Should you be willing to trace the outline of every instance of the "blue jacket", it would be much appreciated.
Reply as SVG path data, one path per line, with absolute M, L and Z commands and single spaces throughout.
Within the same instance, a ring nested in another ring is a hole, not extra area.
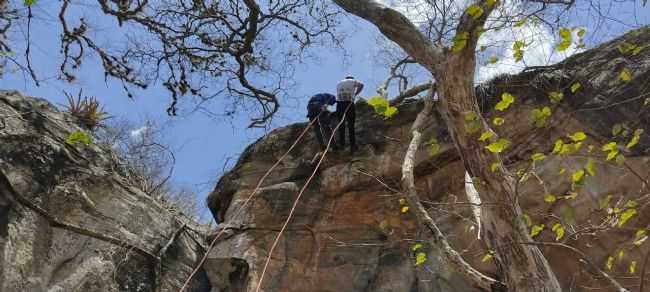
M 309 101 L 309 104 L 325 105 L 331 105 L 335 104 L 337 98 L 333 95 L 328 93 L 320 93 L 311 97 Z

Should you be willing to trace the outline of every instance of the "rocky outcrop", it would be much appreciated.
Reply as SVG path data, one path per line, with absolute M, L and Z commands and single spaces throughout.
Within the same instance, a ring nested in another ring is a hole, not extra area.
M 205 251 L 205 228 L 170 210 L 129 183 L 129 176 L 117 157 L 97 143 L 69 145 L 66 140 L 72 132 L 79 130 L 71 116 L 60 112 L 45 100 L 23 96 L 16 92 L 0 91 L 0 292 L 34 291 L 68 292 L 73 291 L 177 291 Z M 210 291 L 211 287 L 202 269 L 186 291 Z
M 638 30 L 553 66 L 532 69 L 515 76 L 502 76 L 478 87 L 479 102 L 487 118 L 502 117 L 506 122 L 495 130 L 513 142 L 505 155 L 508 168 L 514 171 L 534 168 L 535 174 L 519 185 L 519 200 L 534 224 L 545 224 L 546 228 L 535 240 L 554 243 L 555 235 L 549 228 L 559 222 L 567 229 L 561 243 L 580 249 L 594 265 L 604 269 L 608 257 L 623 249 L 626 255 L 612 267 L 611 274 L 631 288 L 639 283 L 638 271 L 623 278 L 632 260 L 641 263 L 648 247 L 631 245 L 636 229 L 644 229 L 650 221 L 643 195 L 648 193 L 650 139 L 645 134 L 630 152 L 620 147 L 626 160 L 621 164 L 605 160 L 601 146 L 613 141 L 626 145 L 635 129 L 643 129 L 649 134 L 649 112 L 650 48 L 645 48 L 637 54 L 619 52 L 618 46 L 624 43 L 650 46 L 650 28 Z M 400 201 L 400 168 L 409 138 L 409 127 L 423 104 L 415 99 L 401 103 L 397 117 L 386 120 L 373 114 L 372 108 L 363 102 L 357 103 L 357 135 L 362 147 L 355 157 L 343 152 L 328 154 L 316 177 L 307 188 L 271 259 L 262 287 L 266 291 L 473 291 L 468 282 L 439 259 L 435 248 L 426 244 L 427 234 L 420 234 L 413 217 Z M 274 131 L 248 147 L 232 171 L 223 176 L 207 201 L 215 217 L 228 232 L 210 253 L 206 268 L 216 291 L 255 291 L 270 247 L 287 217 L 300 188 L 304 186 L 313 169 L 310 163 L 318 148 L 313 137 L 309 135 L 265 181 L 262 188 L 237 217 L 238 211 L 264 173 L 289 147 L 307 124 L 295 124 Z M 464 168 L 440 119 L 432 119 L 423 133 L 425 142 L 434 137 L 440 144 L 440 153 L 431 156 L 425 146 L 417 154 L 416 181 L 421 198 L 452 243 L 472 265 L 495 277 L 500 274 L 491 261 L 481 261 L 488 252 L 478 239 L 464 195 Z M 579 255 L 569 249 L 557 246 L 543 246 L 543 250 L 566 291 L 581 291 L 582 287 L 597 287 L 609 292 L 608 284 L 589 266 L 583 264 Z M 607 228 L 616 222 L 604 222 L 601 229 L 595 228 L 605 216 L 599 203 L 612 194 L 611 206 L 636 199 L 641 203 L 637 215 L 623 228 Z M 571 174 L 584 168 L 589 158 L 595 158 L 594 175 L 587 176 L 575 196 L 549 203 L 544 200 L 545 194 L 572 194 Z M 557 138 L 569 142 L 568 135 L 577 131 L 588 133 L 582 151 L 572 155 L 551 155 Z M 530 113 L 547 105 L 552 112 L 544 127 L 536 127 Z M 492 111 L 504 91 L 516 96 L 516 103 L 504 112 Z M 412 247 L 421 242 L 428 255 L 424 264 L 417 265 Z M 629 135 L 612 135 L 612 126 L 625 123 Z M 549 101 L 549 92 L 563 92 L 563 101 L 556 105 Z M 532 153 L 546 153 L 547 159 L 530 164 Z M 620 77 L 623 69 L 631 74 L 628 82 Z M 495 208 L 495 202 L 484 202 L 483 208 Z

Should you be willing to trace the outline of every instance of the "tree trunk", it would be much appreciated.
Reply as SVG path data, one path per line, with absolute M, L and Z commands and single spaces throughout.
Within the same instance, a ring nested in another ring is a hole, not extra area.
M 515 188 L 515 178 L 506 171 L 499 156 L 485 149 L 485 142 L 478 141 L 478 134 L 491 129 L 481 116 L 476 99 L 473 83 L 475 63 L 474 52 L 465 51 L 461 53 L 448 53 L 446 61 L 437 71 L 441 109 L 441 113 L 447 124 L 456 147 L 462 157 L 465 167 L 475 179 L 475 186 L 479 193 L 483 202 L 489 202 L 491 207 L 482 208 L 482 224 L 484 237 L 489 247 L 495 251 L 495 262 L 499 272 L 510 291 L 561 291 L 560 286 L 547 261 L 537 246 L 520 244 L 520 242 L 528 242 L 532 240 L 524 223 Z M 483 126 L 478 133 L 469 133 L 466 129 L 466 114 L 474 112 Z M 494 163 L 499 163 L 497 169 L 493 172 L 490 167 Z

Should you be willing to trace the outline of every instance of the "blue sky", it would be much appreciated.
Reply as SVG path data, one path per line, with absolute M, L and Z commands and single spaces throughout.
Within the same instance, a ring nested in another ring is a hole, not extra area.
M 39 88 L 21 71 L 7 72 L 0 81 L 0 88 L 17 90 L 27 95 L 45 98 L 58 106 L 66 103 L 64 92 L 75 93 L 82 87 L 85 95 L 97 97 L 109 114 L 115 117 L 125 118 L 142 125 L 146 119 L 154 120 L 165 129 L 163 140 L 175 150 L 176 163 L 172 180 L 177 185 L 187 187 L 197 192 L 201 203 L 213 188 L 226 162 L 232 165 L 241 151 L 249 144 L 264 134 L 264 129 L 246 129 L 249 122 L 247 115 L 237 115 L 233 118 L 215 118 L 201 112 L 192 112 L 193 104 L 188 102 L 180 105 L 181 110 L 177 117 L 169 118 L 165 112 L 170 100 L 169 93 L 159 85 L 143 91 L 138 91 L 134 99 L 129 99 L 121 88 L 120 83 L 110 79 L 106 82 L 97 57 L 88 58 L 78 72 L 76 81 L 72 84 L 56 79 L 61 59 L 58 39 L 60 32 L 57 16 L 60 1 L 39 1 L 34 8 L 35 19 L 32 24 L 32 62 L 41 81 Z M 304 108 L 309 95 L 320 92 L 334 92 L 336 83 L 348 73 L 353 74 L 366 83 L 367 87 L 362 96 L 372 95 L 387 71 L 374 63 L 375 29 L 368 30 L 364 23 L 349 17 L 344 25 L 349 36 L 345 48 L 345 56 L 340 49 L 319 48 L 318 58 L 297 67 L 294 80 L 296 85 L 290 94 L 299 98 L 286 100 L 282 105 L 279 113 L 273 123 L 272 128 L 305 120 Z M 93 19 L 92 33 L 100 43 L 108 44 L 122 40 L 122 31 L 115 29 L 114 23 L 96 14 L 99 10 L 96 4 L 84 4 L 74 7 L 87 19 Z M 216 101 L 206 106 L 214 112 L 223 107 L 223 103 Z M 18 27 L 16 39 L 19 43 L 25 32 L 23 27 Z M 15 46 L 19 56 L 23 48 Z
M 96 56 L 89 57 L 77 73 L 78 80 L 73 83 L 64 82 L 57 79 L 61 58 L 59 44 L 60 25 L 57 18 L 59 1 L 41 0 L 34 7 L 35 18 L 32 24 L 32 61 L 42 85 L 38 87 L 20 71 L 6 73 L 0 81 L 0 89 L 16 89 L 27 95 L 45 98 L 56 104 L 65 104 L 64 91 L 76 93 L 79 88 L 83 88 L 84 94 L 97 97 L 110 115 L 131 120 L 140 126 L 147 118 L 155 121 L 164 128 L 163 142 L 174 149 L 177 161 L 172 179 L 176 185 L 190 188 L 196 192 L 201 203 L 214 186 L 226 162 L 232 165 L 244 147 L 265 133 L 263 129 L 246 129 L 249 122 L 248 116 L 242 113 L 231 118 L 215 118 L 200 112 L 192 112 L 194 104 L 190 102 L 181 103 L 179 115 L 173 118 L 168 117 L 165 111 L 169 103 L 169 93 L 160 86 L 154 86 L 144 91 L 138 91 L 134 99 L 128 99 L 120 84 L 110 79 L 106 81 Z M 322 48 L 312 52 L 318 54 L 318 58 L 310 58 L 296 68 L 291 95 L 298 98 L 285 100 L 271 128 L 291 123 L 305 120 L 304 107 L 309 96 L 319 92 L 334 92 L 336 82 L 349 73 L 366 83 L 366 89 L 361 95 L 366 97 L 375 96 L 375 90 L 387 74 L 387 69 L 376 61 L 379 49 L 376 29 L 365 22 L 353 17 L 344 17 L 341 29 L 348 34 L 345 44 L 345 53 L 338 49 Z M 91 34 L 101 45 L 111 45 L 124 41 L 123 30 L 117 29 L 114 21 L 99 14 L 99 9 L 94 1 L 74 1 L 74 12 L 92 21 Z M 513 73 L 521 69 L 519 64 L 514 64 L 509 49 L 512 40 L 507 37 L 522 35 L 547 35 L 552 42 L 554 33 L 524 27 L 516 31 L 509 31 L 493 36 L 494 40 L 504 44 L 499 56 L 501 61 L 492 68 L 488 65 L 480 68 L 478 79 L 482 80 L 498 73 L 507 72 Z M 627 8 L 618 8 L 612 14 L 620 18 L 638 23 L 650 24 L 650 8 L 632 4 Z M 604 40 L 609 39 L 629 29 L 625 23 L 610 24 L 599 28 L 601 33 L 586 40 L 589 47 Z M 542 65 L 539 63 L 559 61 L 567 56 L 545 56 L 546 48 L 531 49 L 524 59 L 527 65 Z M 17 44 L 15 48 L 19 56 L 23 51 L 25 25 L 17 25 L 13 37 Z M 588 18 L 569 18 L 573 25 L 583 25 L 589 28 L 596 27 Z M 225 106 L 223 101 L 216 100 L 206 106 L 215 113 Z

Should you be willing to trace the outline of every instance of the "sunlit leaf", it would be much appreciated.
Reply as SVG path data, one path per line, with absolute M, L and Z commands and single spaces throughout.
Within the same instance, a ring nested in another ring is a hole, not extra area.
M 422 248 L 423 245 L 420 243 L 416 243 L 411 249 L 412 251 L 416 251 L 421 248 Z
M 563 51 L 567 49 L 571 45 L 572 41 L 572 34 L 570 29 L 565 27 L 564 27 L 560 29 L 559 33 L 561 40 L 560 42 L 556 47 L 558 51 Z
M 572 200 L 576 198 L 577 198 L 578 194 L 579 193 L 574 192 L 570 192 L 566 195 L 562 197 L 567 200 Z
M 526 24 L 528 19 L 526 18 L 522 18 L 522 19 L 515 23 L 514 26 L 515 27 L 520 27 Z
M 523 58 L 524 53 L 523 48 L 525 45 L 526 44 L 522 41 L 515 41 L 513 44 L 513 55 L 515 58 L 515 62 L 518 62 L 522 60 Z
M 475 121 L 466 122 L 465 126 L 465 130 L 470 134 L 473 134 L 480 131 L 481 129 L 481 123 L 477 120 L 473 120 Z
M 24 5 L 28 7 L 30 7 L 35 4 L 37 0 L 24 0 Z
M 617 225 L 618 227 L 622 227 L 627 221 L 637 214 L 637 213 L 636 209 L 626 209 L 621 215 L 619 221 Z
M 401 197 L 398 201 L 400 205 L 406 205 L 407 203 L 406 199 L 402 198 Z
M 469 15 L 475 20 L 479 19 L 484 13 L 483 9 L 479 6 L 475 4 L 468 6 L 467 10 L 466 10 Z
M 632 77 L 630 71 L 626 69 L 624 69 L 620 72 L 619 77 L 622 81 L 626 81 L 626 82 L 630 81 Z
M 467 43 L 469 39 L 469 33 L 467 32 L 463 32 L 456 34 L 452 41 L 452 51 L 455 52 L 459 52 L 463 50 L 467 45 Z
M 614 257 L 610 256 L 609 256 L 606 263 L 606 269 L 610 271 L 612 270 L 614 262 Z
M 549 93 L 549 98 L 552 103 L 557 103 L 561 102 L 564 96 L 562 92 L 554 91 Z
M 572 182 L 578 184 L 582 182 L 585 172 L 584 170 L 578 170 L 572 174 Z
M 503 125 L 505 121 L 504 119 L 500 117 L 497 117 L 493 119 L 493 124 L 497 126 Z
M 498 141 L 492 143 L 485 147 L 487 149 L 491 152 L 494 153 L 500 153 L 510 146 L 511 142 L 507 139 L 501 138 L 497 140 Z
M 560 174 L 564 174 L 566 172 L 566 168 L 560 168 L 559 173 Z
M 494 254 L 496 253 L 492 250 L 489 250 L 488 253 L 487 253 L 481 258 L 481 262 L 486 262 L 492 259 Z
M 515 98 L 514 96 L 509 93 L 506 92 L 501 95 L 501 101 L 496 104 L 495 109 L 501 111 L 505 110 L 506 109 L 514 102 Z
M 400 210 L 401 213 L 407 213 L 409 211 L 409 207 L 407 206 L 402 206 Z
M 464 114 L 464 117 L 465 121 L 473 121 L 478 119 L 478 115 L 475 112 L 471 111 Z
M 584 28 L 580 28 L 577 32 L 577 36 L 581 38 L 584 37 L 586 33 L 586 29 Z
M 610 202 L 613 196 L 611 195 L 607 195 L 606 197 L 601 199 L 599 203 L 599 209 L 602 210 L 603 210 L 609 207 Z
M 618 260 L 621 261 L 624 259 L 625 254 L 624 250 L 620 250 L 617 255 L 618 256 Z
M 531 112 L 533 120 L 535 123 L 536 127 L 540 128 L 545 126 L 547 118 L 551 116 L 551 109 L 547 106 L 540 109 L 533 109 Z
M 586 165 L 585 164 L 585 169 L 590 176 L 595 176 L 594 164 L 594 160 L 590 158 L 589 158 Z
M 494 172 L 498 169 L 499 165 L 499 163 L 495 162 L 491 164 L 490 169 L 493 173 Z
M 642 229 L 641 229 L 636 232 L 635 237 L 633 244 L 636 246 L 639 246 L 643 244 L 648 238 L 646 231 Z
M 563 237 L 565 233 L 565 229 L 564 228 L 561 224 L 557 223 L 554 226 L 553 224 L 552 231 L 556 232 L 556 236 L 555 240 L 558 241 Z
M 615 162 L 620 165 L 623 165 L 625 161 L 625 156 L 619 153 L 615 158 Z
M 546 196 L 545 194 L 544 201 L 548 203 L 553 203 L 557 201 L 557 197 L 556 196 L 551 194 L 547 194 Z
M 623 129 L 624 125 L 620 123 L 616 123 L 612 128 L 612 132 L 613 136 L 617 136 Z
M 531 159 L 534 161 L 540 161 L 545 159 L 547 157 L 542 153 L 533 153 L 535 154 L 531 155 Z
M 532 228 L 530 234 L 531 237 L 534 237 L 538 235 L 543 231 L 545 226 L 544 224 L 539 224 L 541 225 L 536 225 L 532 226 Z
M 575 142 L 579 142 L 584 140 L 587 137 L 585 133 L 580 131 L 578 131 L 573 134 L 568 136 L 570 138 Z
M 490 131 L 489 131 L 482 133 L 480 137 L 479 136 L 479 141 L 485 141 L 490 138 L 494 135 L 494 132 Z
M 86 134 L 81 131 L 77 130 L 68 135 L 66 139 L 66 143 L 70 145 L 74 146 L 78 144 L 90 145 L 92 143 L 92 139 Z
M 526 225 L 527 226 L 529 227 L 533 224 L 531 219 L 530 216 L 524 213 L 524 214 L 521 215 Z
M 416 260 L 415 265 L 418 266 L 426 262 L 427 261 L 427 257 L 426 253 L 420 252 L 416 254 Z
M 635 274 L 636 272 L 637 262 L 635 261 L 631 261 L 628 269 L 630 275 L 631 274 Z
M 555 141 L 554 146 L 552 153 L 555 154 L 559 153 L 561 150 L 564 144 L 564 142 L 560 139 L 559 139 Z
M 572 87 L 570 88 L 572 93 L 576 93 L 581 87 L 581 84 L 578 82 L 577 82 L 570 86 Z
M 644 129 L 636 129 L 632 138 L 628 143 L 625 148 L 629 150 L 633 147 L 639 142 L 640 138 L 644 131 Z
M 494 56 L 490 56 L 488 59 L 488 63 L 493 64 L 497 63 L 499 59 L 497 58 L 499 57 L 497 57 L 493 55 Z
M 602 146 L 602 151 L 606 152 L 611 151 L 617 150 L 617 143 L 615 142 L 610 142 Z

